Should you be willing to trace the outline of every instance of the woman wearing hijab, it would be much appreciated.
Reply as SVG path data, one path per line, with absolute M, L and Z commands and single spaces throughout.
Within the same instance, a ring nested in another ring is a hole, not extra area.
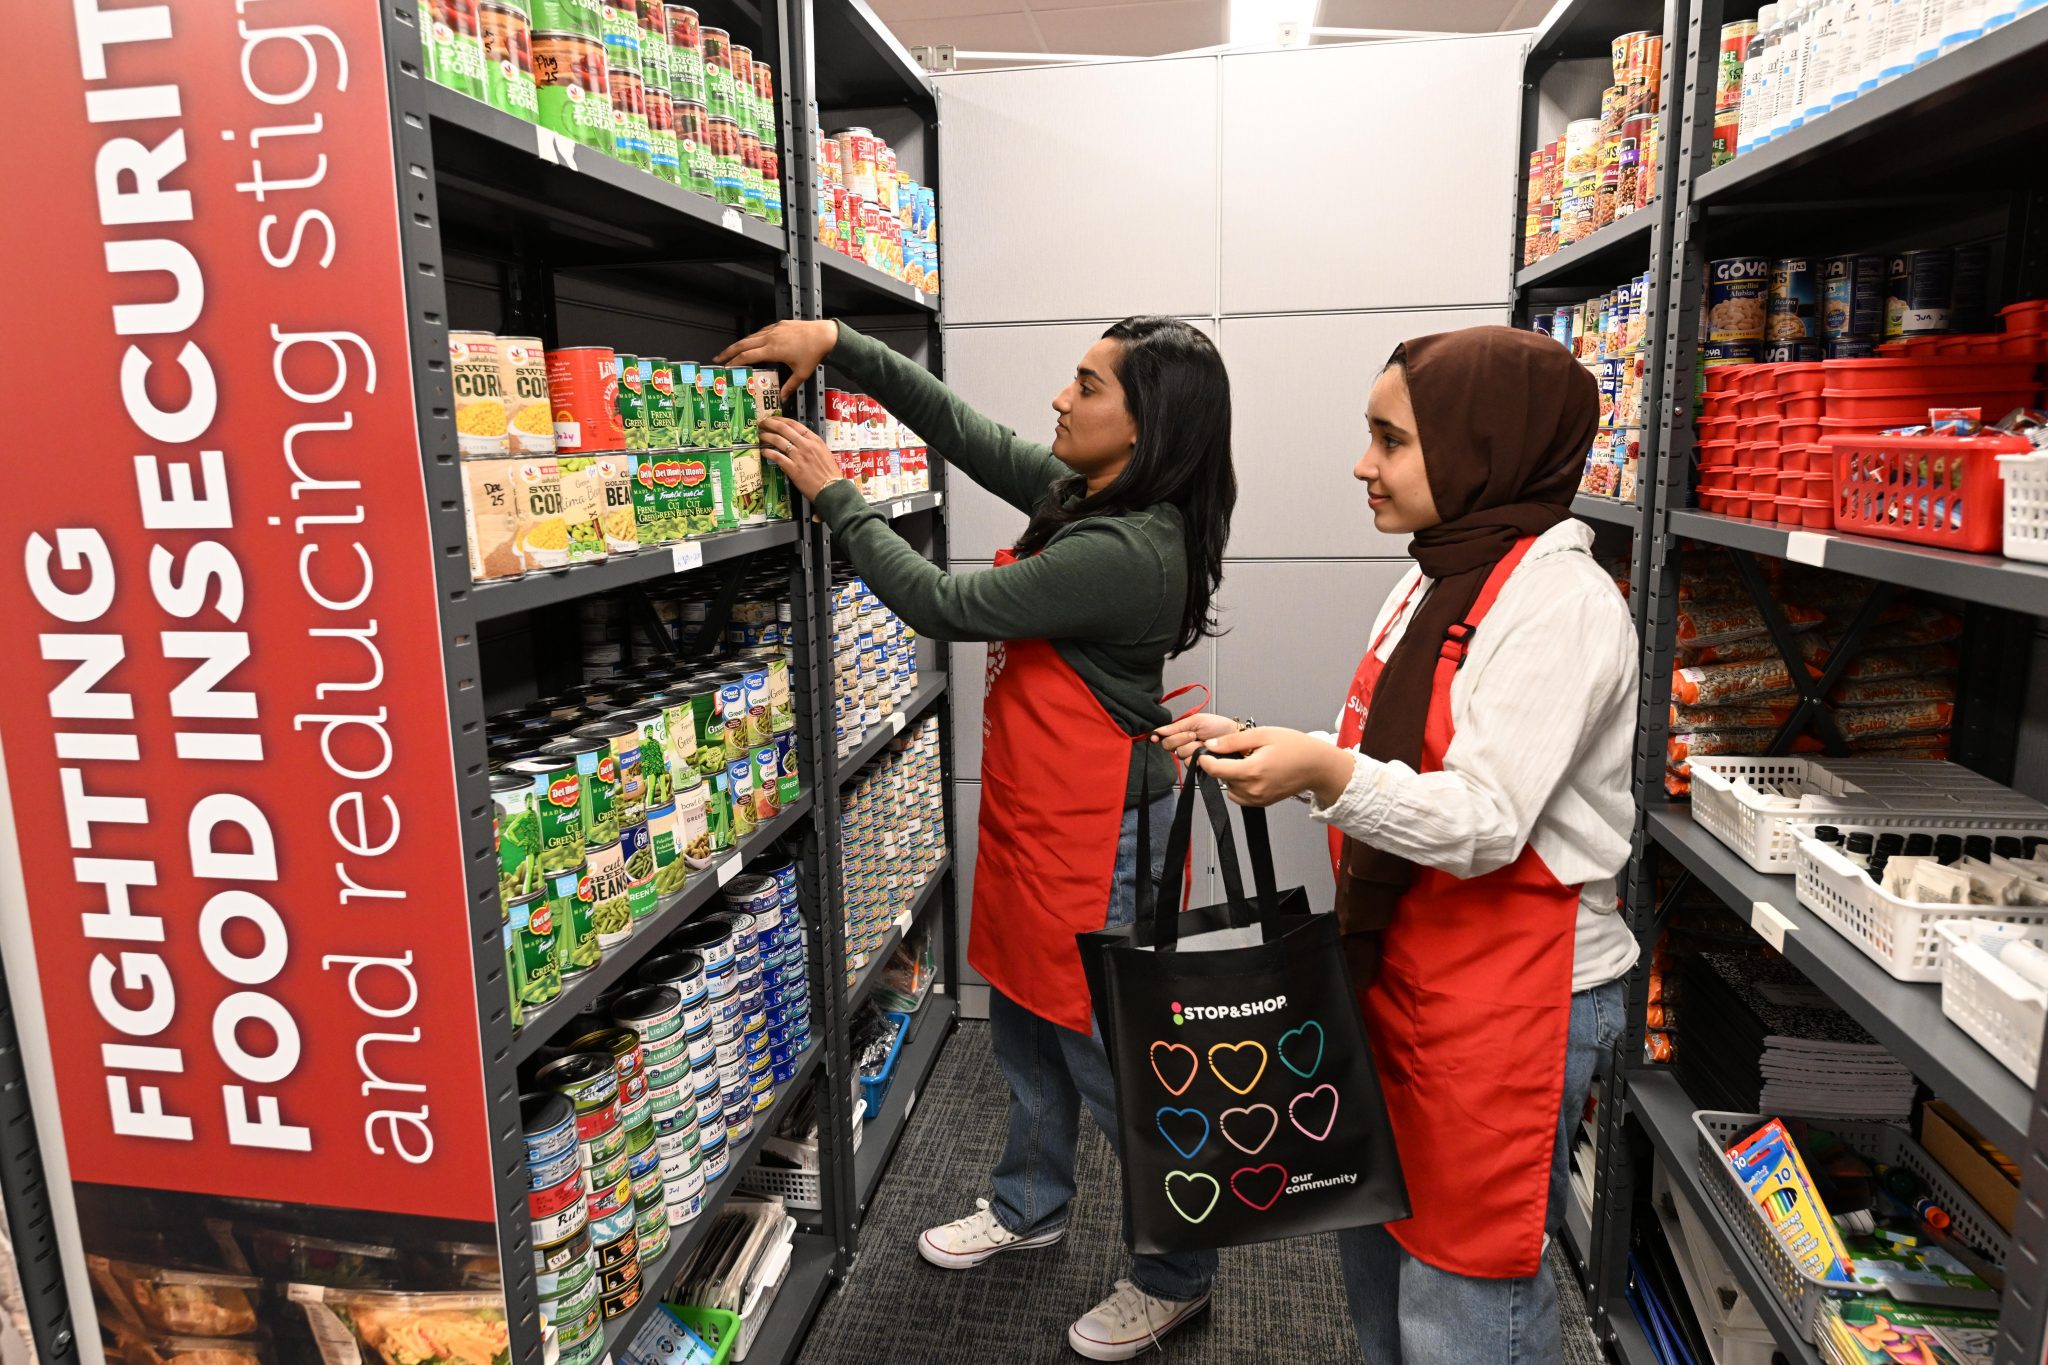
M 1300 794 L 1330 830 L 1338 915 L 1414 1208 L 1408 1219 L 1340 1235 L 1348 1298 L 1361 1343 L 1372 1365 L 1561 1361 L 1557 1294 L 1543 1254 L 1563 1214 L 1568 1154 L 1598 1060 L 1616 1045 L 1625 1020 L 1621 979 L 1636 960 L 1638 945 L 1616 912 L 1616 876 L 1628 857 L 1633 820 L 1630 775 L 1639 665 L 1634 626 L 1610 576 L 1591 557 L 1592 531 L 1569 516 L 1569 503 L 1598 421 L 1593 377 L 1550 338 L 1502 326 L 1424 336 L 1397 349 L 1369 395 L 1370 447 L 1354 468 L 1381 532 L 1410 534 L 1416 564 L 1380 609 L 1332 738 L 1202 715 L 1161 730 L 1162 741 L 1186 755 L 1206 743 L 1205 764 L 1240 803 L 1263 806 Z

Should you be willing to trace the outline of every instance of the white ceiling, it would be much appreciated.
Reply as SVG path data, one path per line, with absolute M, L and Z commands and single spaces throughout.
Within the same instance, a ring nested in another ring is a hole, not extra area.
M 906 46 L 951 45 L 962 52 L 979 51 L 1151 56 L 1224 43 L 1229 0 L 957 0 L 872 0 L 873 7 Z M 1553 0 L 1320 0 L 1317 27 L 1483 32 L 1534 26 L 1550 8 Z M 962 67 L 985 65 L 963 58 Z

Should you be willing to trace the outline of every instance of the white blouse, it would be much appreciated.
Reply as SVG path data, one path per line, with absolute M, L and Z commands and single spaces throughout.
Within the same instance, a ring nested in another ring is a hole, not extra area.
M 1314 817 L 1367 844 L 1461 877 L 1477 876 L 1513 863 L 1526 844 L 1561 883 L 1582 885 L 1574 952 L 1573 991 L 1589 989 L 1624 976 L 1637 960 L 1639 946 L 1616 907 L 1617 876 L 1629 857 L 1633 815 L 1631 774 L 1638 693 L 1639 647 L 1627 604 L 1591 554 L 1594 533 L 1584 523 L 1569 519 L 1540 536 L 1508 578 L 1477 632 L 1449 691 L 1454 735 L 1440 771 L 1430 773 L 1356 754 L 1354 775 L 1334 806 L 1310 805 Z M 1426 591 L 1407 596 L 1422 577 L 1418 567 L 1395 585 L 1366 639 L 1371 640 L 1400 612 L 1376 653 L 1384 662 L 1400 639 Z

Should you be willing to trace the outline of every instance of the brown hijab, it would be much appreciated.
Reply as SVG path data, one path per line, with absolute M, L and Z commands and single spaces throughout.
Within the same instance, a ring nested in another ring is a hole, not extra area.
M 1418 766 L 1439 651 L 1451 628 L 1464 621 L 1494 567 L 1522 538 L 1540 534 L 1565 519 L 1598 423 L 1598 393 L 1592 374 L 1549 336 L 1509 327 L 1485 326 L 1426 336 L 1398 347 L 1388 363 L 1405 371 L 1430 488 L 1443 521 L 1415 535 L 1408 547 L 1426 577 L 1434 580 L 1381 672 L 1372 697 L 1359 749 L 1373 758 Z M 1347 837 L 1342 846 L 1335 907 L 1359 985 L 1376 969 L 1378 941 L 1414 871 L 1408 860 Z

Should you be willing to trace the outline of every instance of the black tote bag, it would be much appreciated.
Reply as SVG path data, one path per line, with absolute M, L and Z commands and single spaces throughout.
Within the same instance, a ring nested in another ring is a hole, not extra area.
M 1141 871 L 1134 922 L 1076 936 L 1117 1091 L 1127 1233 L 1136 1253 L 1171 1253 L 1254 1243 L 1394 1221 L 1409 1215 L 1405 1183 L 1333 915 L 1312 913 L 1302 888 L 1276 891 L 1264 810 L 1244 808 L 1245 840 L 1258 900 L 1246 901 L 1222 786 L 1191 762 L 1169 835 L 1163 884 L 1155 888 Z M 1207 806 L 1228 901 L 1176 913 L 1196 805 Z M 1140 870 L 1149 870 L 1148 800 L 1139 806 Z

